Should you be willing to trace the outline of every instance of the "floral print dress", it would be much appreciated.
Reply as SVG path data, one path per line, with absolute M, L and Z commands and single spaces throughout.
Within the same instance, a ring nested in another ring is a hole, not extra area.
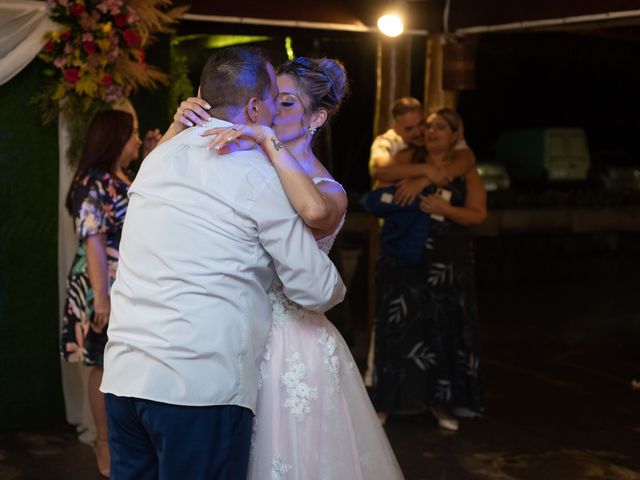
M 66 284 L 67 296 L 64 309 L 61 345 L 62 355 L 69 361 L 82 361 L 88 365 L 102 365 L 104 348 L 107 340 L 106 328 L 101 331 L 92 328 L 93 308 L 93 293 L 88 274 L 86 245 L 85 240 L 91 235 L 106 234 L 106 251 L 108 267 L 109 285 L 114 282 L 119 256 L 119 244 L 128 202 L 128 184 L 105 171 L 89 170 L 76 186 L 72 202 L 73 214 L 78 247 Z
M 470 229 L 446 219 L 442 222 L 431 220 L 429 233 L 420 263 L 416 265 L 401 265 L 390 256 L 381 256 L 377 266 L 378 297 L 376 320 L 375 380 L 376 386 L 375 401 L 378 411 L 417 413 L 436 406 L 446 406 L 463 418 L 478 416 L 484 411 L 479 368 L 479 349 L 478 316 L 475 293 L 474 263 L 472 239 Z M 458 206 L 464 206 L 467 186 L 463 177 L 458 177 L 444 187 L 452 193 L 451 204 Z

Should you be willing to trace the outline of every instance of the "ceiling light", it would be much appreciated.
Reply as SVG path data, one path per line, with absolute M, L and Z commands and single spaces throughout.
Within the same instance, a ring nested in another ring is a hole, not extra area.
M 402 19 L 398 15 L 394 14 L 388 14 L 380 17 L 377 22 L 377 26 L 382 33 L 390 37 L 396 37 L 401 34 L 404 30 Z

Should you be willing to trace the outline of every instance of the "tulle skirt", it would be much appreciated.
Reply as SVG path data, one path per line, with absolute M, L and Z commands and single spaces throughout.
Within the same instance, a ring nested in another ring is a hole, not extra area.
M 339 333 L 324 315 L 280 305 L 279 309 L 274 307 L 274 321 L 261 366 L 258 398 L 248 478 L 252 480 L 391 480 L 404 478 L 383 429 L 372 406 L 357 367 L 345 342 Z

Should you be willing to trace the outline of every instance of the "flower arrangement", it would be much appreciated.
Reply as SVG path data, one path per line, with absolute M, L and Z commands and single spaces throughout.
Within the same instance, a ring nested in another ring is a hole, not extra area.
M 88 123 L 88 118 L 99 110 L 128 97 L 130 93 L 140 87 L 149 88 L 168 83 L 168 78 L 165 73 L 146 63 L 145 49 L 154 39 L 152 34 L 170 31 L 170 27 L 187 8 L 181 7 L 166 11 L 172 0 L 47 0 L 50 18 L 60 25 L 59 29 L 45 35 L 46 42 L 39 57 L 53 66 L 44 72 L 48 78 L 35 100 L 41 107 L 45 122 L 54 120 L 60 112 L 66 115 L 69 121 L 80 125 Z M 72 145 L 76 136 L 72 127 Z

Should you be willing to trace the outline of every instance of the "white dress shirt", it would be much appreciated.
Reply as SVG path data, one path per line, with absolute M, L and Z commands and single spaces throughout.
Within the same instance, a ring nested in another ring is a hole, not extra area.
M 218 156 L 206 149 L 210 139 L 198 135 L 206 129 L 231 124 L 215 118 L 202 127 L 188 129 L 155 149 L 145 160 L 129 191 L 130 200 L 120 245 L 120 257 L 116 280 L 111 291 L 111 310 L 101 391 L 119 396 L 142 398 L 171 404 L 196 406 L 219 405 L 238 405 L 254 410 L 257 395 L 258 365 L 270 326 L 271 306 L 266 291 L 278 275 L 288 298 L 306 308 L 323 312 L 343 300 L 345 288 L 335 267 L 324 253 L 319 250 L 313 236 L 290 204 L 272 165 L 259 149 Z

